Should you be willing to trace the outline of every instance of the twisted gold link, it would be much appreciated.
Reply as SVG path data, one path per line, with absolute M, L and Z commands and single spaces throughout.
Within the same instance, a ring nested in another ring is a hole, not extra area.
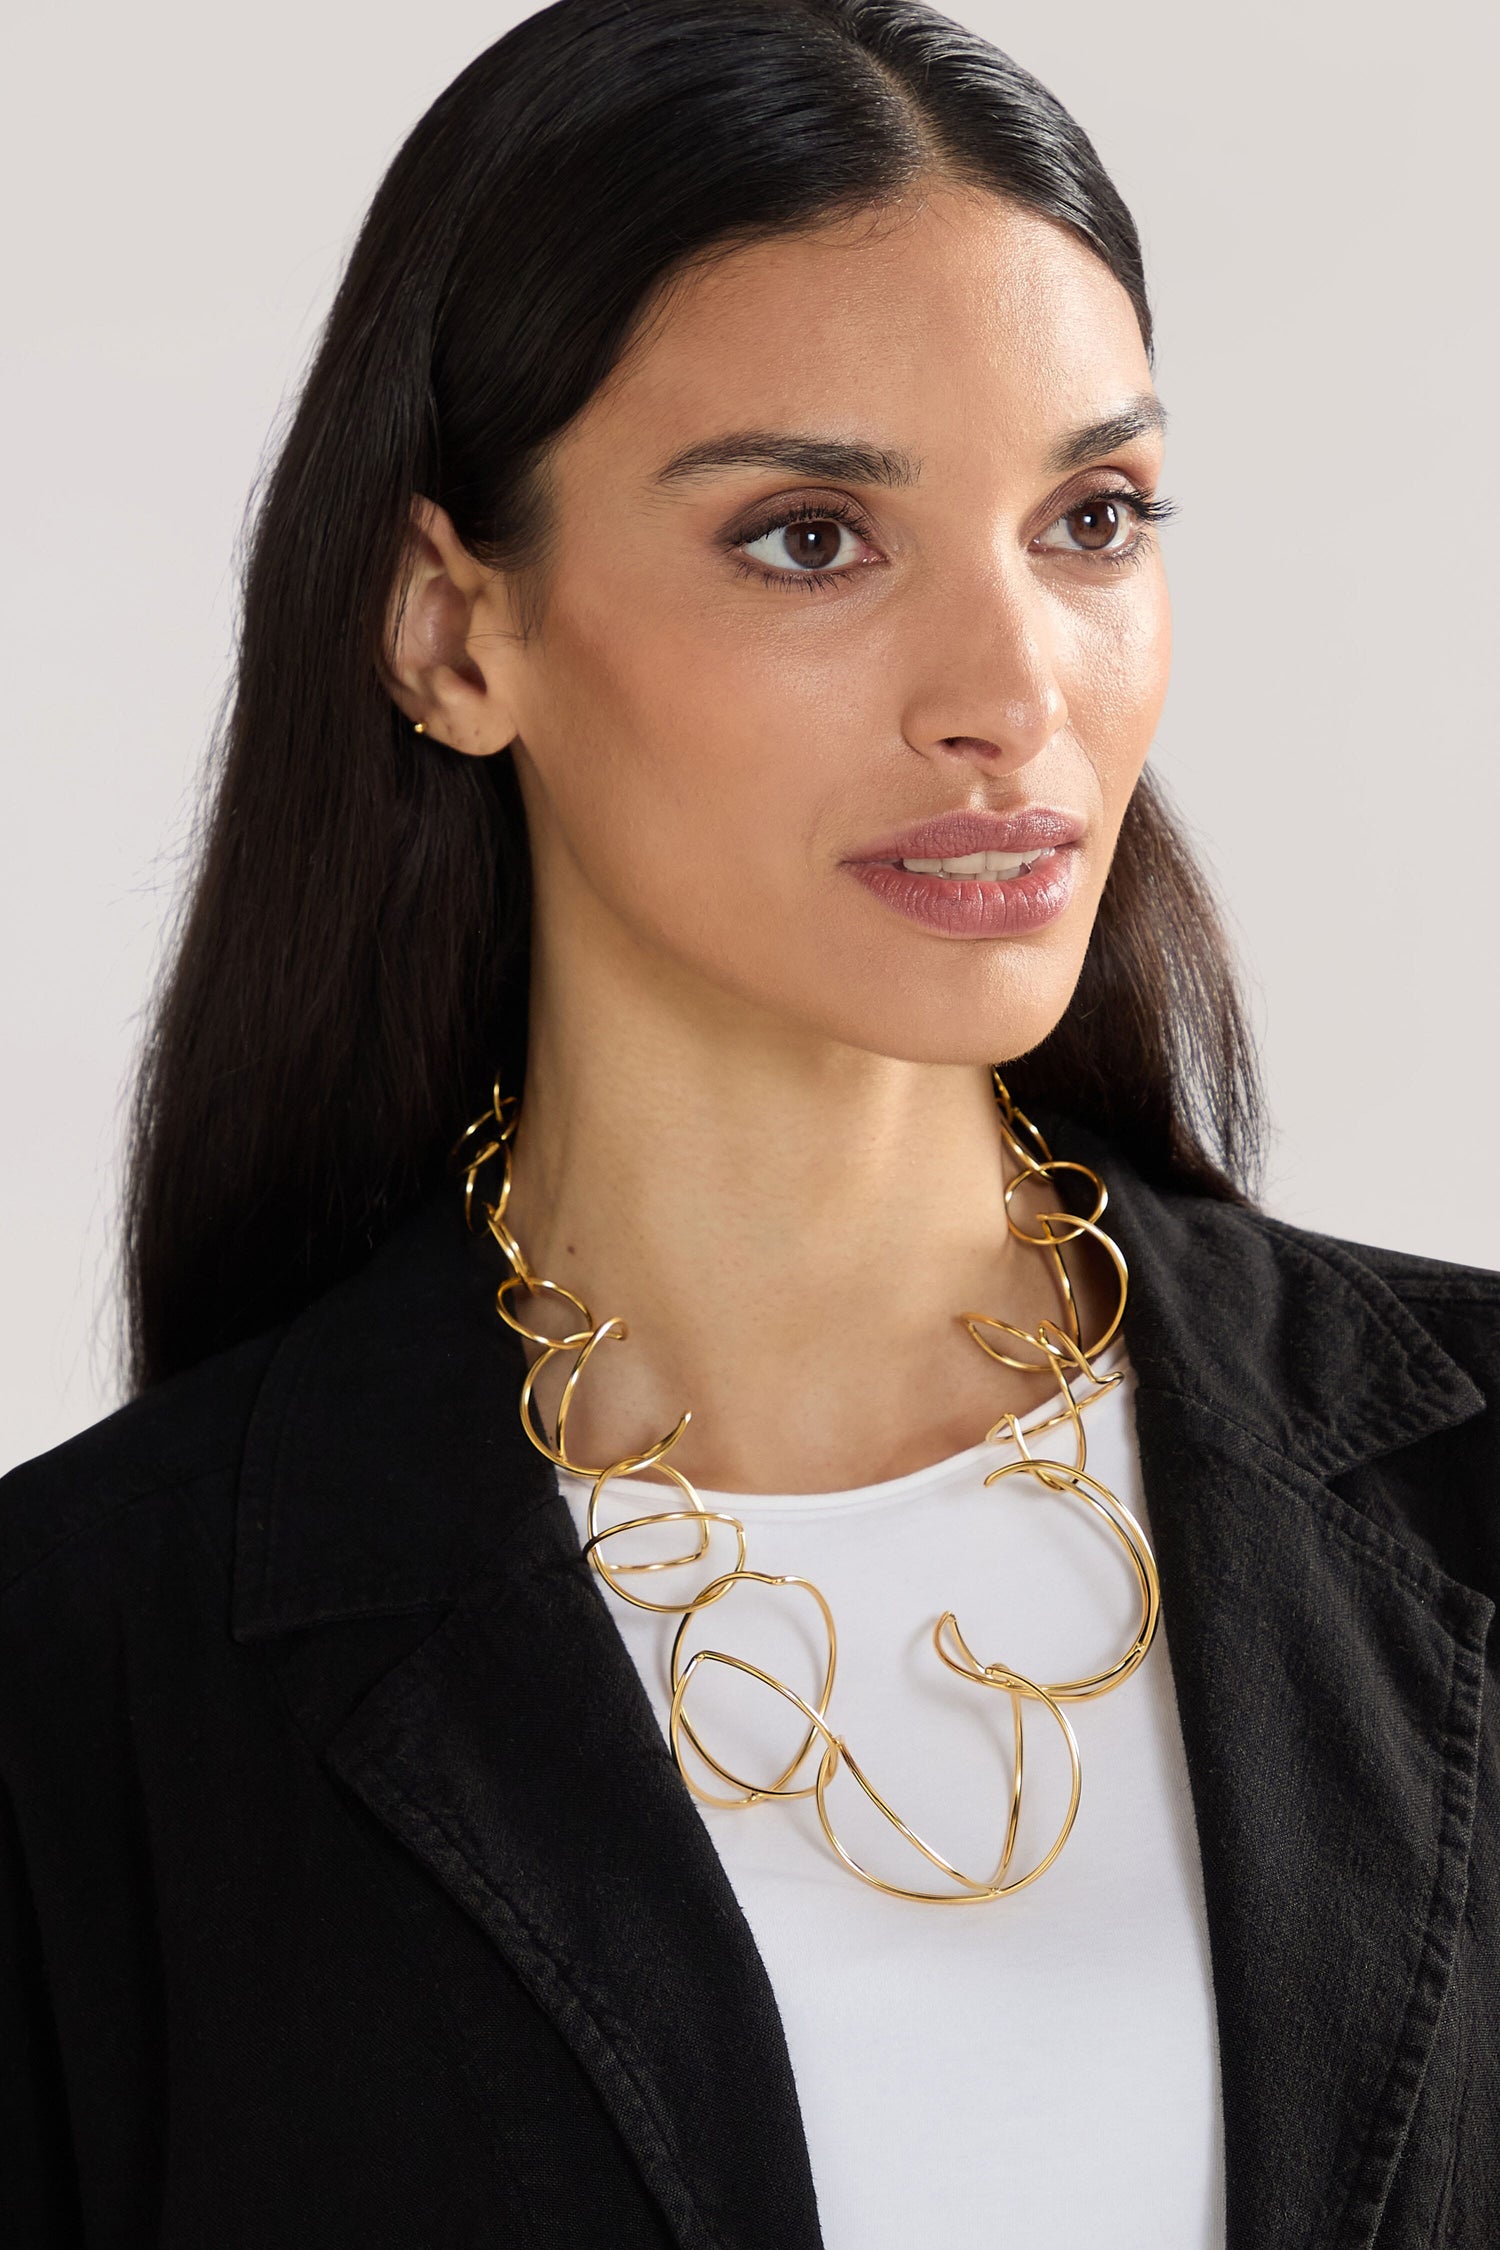
M 580 1380 L 601 1343 L 626 1339 L 627 1325 L 617 1315 L 597 1322 L 578 1294 L 533 1272 L 507 1218 L 520 1101 L 494 1086 L 490 1108 L 463 1130 L 450 1159 L 463 1180 L 465 1222 L 476 1229 L 476 1207 L 511 1270 L 495 1294 L 500 1319 L 537 1351 L 520 1388 L 519 1416 L 530 1443 L 558 1468 L 591 1482 L 583 1556 L 614 1595 L 637 1608 L 680 1618 L 671 1645 L 668 1733 L 672 1755 L 687 1787 L 705 1804 L 729 1808 L 813 1798 L 824 1838 L 839 1861 L 862 1882 L 892 1897 L 934 1904 L 981 1904 L 1014 1894 L 1051 1868 L 1072 1832 L 1081 1799 L 1081 1762 L 1075 1735 L 1063 1705 L 1111 1693 L 1139 1667 L 1152 1644 L 1160 1614 L 1159 1580 L 1151 1547 L 1135 1515 L 1088 1468 L 1084 1412 L 1123 1379 L 1093 1365 L 1122 1327 L 1129 1281 L 1125 1258 L 1102 1226 L 1108 1189 L 1090 1166 L 1053 1156 L 1039 1130 L 1015 1105 L 997 1068 L 991 1072 L 1002 1147 L 1015 1169 L 1001 1190 L 1009 1236 L 1048 1258 L 1057 1283 L 1064 1322 L 1042 1319 L 1032 1331 L 980 1310 L 958 1315 L 971 1339 L 997 1364 L 1028 1374 L 1048 1372 L 1061 1395 L 1058 1409 L 1026 1430 L 1015 1412 L 1003 1412 L 985 1436 L 1010 1440 L 1017 1454 L 984 1478 L 986 1489 L 1018 1475 L 1085 1506 L 1117 1538 L 1132 1568 L 1141 1607 L 1132 1638 L 1115 1662 L 1079 1678 L 1046 1683 L 975 1655 L 950 1609 L 935 1622 L 931 1640 L 940 1662 L 959 1680 L 1007 1696 L 1012 1712 L 1012 1763 L 1000 1850 L 989 1876 L 968 1875 L 910 1826 L 877 1788 L 829 1717 L 837 1668 L 837 1631 L 829 1603 L 811 1580 L 749 1569 L 745 1524 L 728 1511 L 706 1509 L 692 1482 L 666 1458 L 690 1424 L 690 1411 L 652 1445 L 598 1467 L 571 1459 L 567 1427 Z M 773 1673 L 724 1648 L 684 1649 L 692 1622 L 747 1584 L 811 1597 L 825 1629 L 827 1654 L 814 1702 Z M 709 1748 L 686 1710 L 692 1683 L 716 1666 L 758 1682 L 800 1714 L 806 1726 L 794 1756 L 770 1779 L 746 1779 Z M 1020 1829 L 1025 1777 L 1025 1710 L 1043 1708 L 1061 1734 L 1071 1776 L 1067 1809 L 1046 1851 L 1018 1876 L 1011 1873 Z M 952 1887 L 939 1889 L 890 1881 L 857 1858 L 840 1835 L 828 1799 L 841 1767 L 893 1831 Z M 1099 1244 L 1113 1267 L 1116 1289 L 1111 1317 L 1088 1345 L 1063 1251 L 1086 1236 Z M 710 1558 L 715 1525 L 733 1532 L 736 1562 L 677 1598 L 653 1599 L 622 1584 L 628 1576 L 681 1572 Z M 600 1509 L 610 1483 L 658 1468 L 684 1502 L 603 1524 Z M 1022 1188 L 1049 1189 L 1064 1175 L 1087 1182 L 1093 1208 L 1038 1210 L 1023 1224 L 1012 1207 Z M 631 1562 L 608 1553 L 618 1541 L 668 1525 L 693 1526 L 693 1546 Z M 536 1384 L 555 1359 L 572 1356 L 549 1432 L 536 1396 Z M 555 1303 L 577 1323 L 554 1335 L 521 1316 L 518 1301 Z M 1074 1458 L 1068 1461 L 1034 1453 L 1034 1440 L 1061 1427 L 1071 1431 Z M 497 1159 L 502 1167 L 498 1195 L 487 1203 L 477 1183 Z M 707 1787 L 690 1766 L 688 1753 L 735 1795 Z M 814 1778 L 798 1778 L 821 1743 Z M 1026 1358 L 1002 1347 L 1000 1337 L 1026 1350 Z
M 827 1659 L 815 1713 L 801 1746 L 775 1780 L 764 1784 L 744 1781 L 707 1750 L 683 1714 L 679 1715 L 679 1726 L 703 1762 L 722 1779 L 746 1793 L 736 1800 L 707 1799 L 718 1804 L 749 1804 L 763 1798 L 807 1796 L 815 1785 L 794 1789 L 788 1786 L 810 1751 L 825 1718 L 834 1683 L 837 1660 L 837 1632 L 831 1609 L 821 1591 L 809 1580 L 791 1575 L 773 1575 L 745 1570 L 742 1561 L 735 1571 L 714 1582 L 681 1620 L 672 1645 L 670 1674 L 675 1708 L 680 1675 L 696 1663 L 699 1656 L 711 1656 L 717 1661 L 729 1661 L 718 1651 L 697 1651 L 685 1666 L 682 1660 L 683 1639 L 697 1609 L 731 1591 L 736 1583 L 755 1583 L 769 1587 L 801 1589 L 811 1597 L 820 1612 L 827 1636 Z M 756 1668 L 732 1660 L 759 1678 Z M 790 1697 L 800 1705 L 801 1698 Z

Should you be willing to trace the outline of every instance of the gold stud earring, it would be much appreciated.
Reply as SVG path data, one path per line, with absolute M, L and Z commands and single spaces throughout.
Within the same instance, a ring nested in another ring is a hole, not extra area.
M 426 731 L 424 722 L 415 722 L 413 730 L 416 735 L 423 735 Z

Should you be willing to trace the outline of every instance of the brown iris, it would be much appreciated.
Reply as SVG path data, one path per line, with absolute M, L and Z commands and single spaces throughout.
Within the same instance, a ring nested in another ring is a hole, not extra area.
M 1108 547 L 1116 537 L 1122 522 L 1122 511 L 1114 502 L 1107 499 L 1094 499 L 1068 513 L 1065 520 L 1071 535 L 1079 546 L 1089 550 L 1098 550 Z
M 837 559 L 844 525 L 836 519 L 820 519 L 799 522 L 786 526 L 782 534 L 784 545 L 791 560 L 804 567 L 821 568 Z

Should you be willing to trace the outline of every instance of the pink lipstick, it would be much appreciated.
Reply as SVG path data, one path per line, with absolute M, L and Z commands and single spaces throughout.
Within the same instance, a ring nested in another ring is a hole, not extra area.
M 919 925 L 941 935 L 961 937 L 1019 936 L 1052 922 L 1064 911 L 1072 895 L 1083 822 L 1073 814 L 1046 806 L 1029 806 L 1006 813 L 984 810 L 955 810 L 902 829 L 851 855 L 843 864 L 868 890 Z

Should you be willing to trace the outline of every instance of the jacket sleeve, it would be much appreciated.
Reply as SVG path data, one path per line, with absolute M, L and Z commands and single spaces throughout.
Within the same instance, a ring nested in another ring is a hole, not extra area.
M 11 2250 L 82 2250 L 85 2239 L 72 2154 L 66 2092 L 44 1971 L 37 1919 L 24 1862 L 18 1826 L 9 1796 L 0 1788 L 0 2240 Z

